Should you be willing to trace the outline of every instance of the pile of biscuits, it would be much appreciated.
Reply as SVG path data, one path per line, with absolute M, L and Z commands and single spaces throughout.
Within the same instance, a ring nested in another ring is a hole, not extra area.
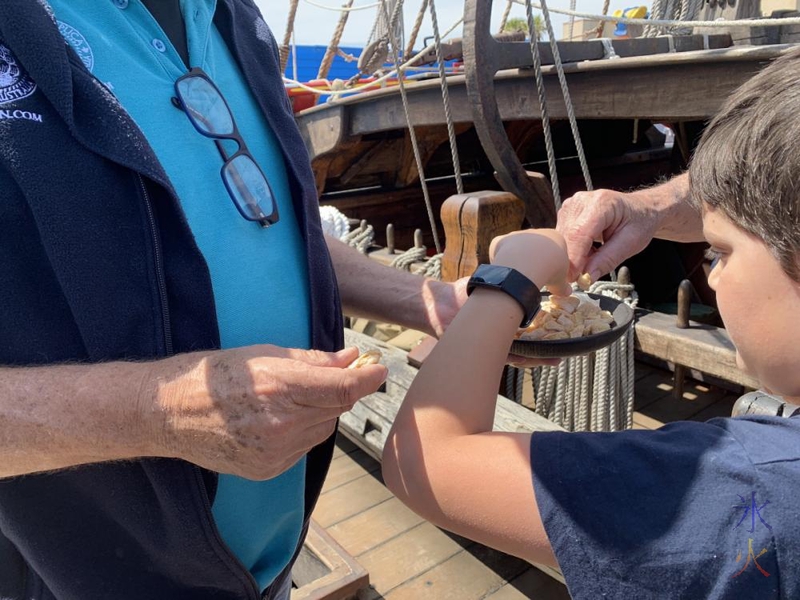
M 542 302 L 541 308 L 529 326 L 519 331 L 516 337 L 524 341 L 553 340 L 576 338 L 599 333 L 610 330 L 614 319 L 611 313 L 601 309 L 591 298 L 582 299 L 574 295 L 569 296 L 551 296 Z

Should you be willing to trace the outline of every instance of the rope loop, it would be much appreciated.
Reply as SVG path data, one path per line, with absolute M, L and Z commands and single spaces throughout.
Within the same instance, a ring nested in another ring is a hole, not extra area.
M 373 244 L 374 238 L 374 230 L 373 226 L 366 223 L 366 221 L 362 221 L 359 226 L 344 237 L 343 241 L 363 254 L 366 254 L 368 248 Z

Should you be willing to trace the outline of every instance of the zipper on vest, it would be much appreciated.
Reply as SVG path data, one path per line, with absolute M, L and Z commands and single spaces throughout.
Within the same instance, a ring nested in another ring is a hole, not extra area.
M 173 353 L 173 347 L 171 327 L 167 297 L 167 290 L 164 271 L 162 251 L 158 229 L 156 223 L 155 215 L 145 183 L 142 176 L 137 171 L 136 176 L 142 193 L 150 227 L 153 244 L 155 268 L 161 309 L 166 354 L 170 357 Z
M 197 492 L 201 497 L 206 518 L 209 530 L 218 549 L 228 559 L 229 567 L 233 570 L 238 568 L 241 572 L 236 574 L 244 579 L 252 592 L 251 600 L 260 600 L 261 594 L 257 582 L 250 572 L 222 539 L 214 519 L 211 505 L 201 469 L 201 468 L 195 465 L 191 465 L 195 477 L 195 481 L 198 488 Z

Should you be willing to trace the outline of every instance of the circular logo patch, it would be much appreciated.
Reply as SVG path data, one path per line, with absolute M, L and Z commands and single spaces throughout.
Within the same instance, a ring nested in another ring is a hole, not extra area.
M 9 48 L 0 43 L 0 105 L 11 103 L 29 96 L 36 90 L 36 84 L 18 63 Z
M 58 21 L 59 31 L 80 58 L 87 70 L 92 71 L 94 64 L 94 57 L 93 52 L 86 38 L 76 29 L 70 25 L 62 21 Z

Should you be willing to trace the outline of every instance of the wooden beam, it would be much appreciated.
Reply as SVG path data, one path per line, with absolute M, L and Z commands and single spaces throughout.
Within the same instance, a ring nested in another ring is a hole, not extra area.
M 746 387 L 759 388 L 757 380 L 740 370 L 736 363 L 736 350 L 725 329 L 690 321 L 687 329 L 679 329 L 676 325 L 675 316 L 655 312 L 637 311 L 635 330 L 635 349 L 660 359 L 679 364 Z
M 771 60 L 789 51 L 791 45 L 734 48 L 571 63 L 564 65 L 577 119 L 648 119 L 670 121 L 703 120 L 715 114 L 730 92 L 753 75 Z M 407 128 L 401 100 L 396 89 L 387 88 L 343 99 L 334 105 L 322 105 L 297 116 L 298 124 L 309 146 L 312 159 L 321 152 L 334 150 L 338 134 L 343 139 L 352 136 Z M 500 71 L 495 78 L 495 93 L 503 120 L 540 119 L 540 114 L 532 72 L 523 70 Z M 439 80 L 417 82 L 407 88 L 414 126 L 442 125 L 445 120 Z M 473 122 L 463 76 L 448 77 L 453 118 L 456 123 Z M 544 73 L 549 115 L 554 119 L 566 119 L 566 112 L 554 67 L 544 67 Z M 331 111 L 331 124 L 326 119 L 326 111 Z
M 441 215 L 446 237 L 446 242 L 442 266 L 442 278 L 446 281 L 452 281 L 470 274 L 481 264 L 489 262 L 489 247 L 493 238 L 519 229 L 525 215 L 525 205 L 519 198 L 507 192 L 489 191 L 481 191 L 468 194 L 457 194 L 447 199 L 442 206 Z

